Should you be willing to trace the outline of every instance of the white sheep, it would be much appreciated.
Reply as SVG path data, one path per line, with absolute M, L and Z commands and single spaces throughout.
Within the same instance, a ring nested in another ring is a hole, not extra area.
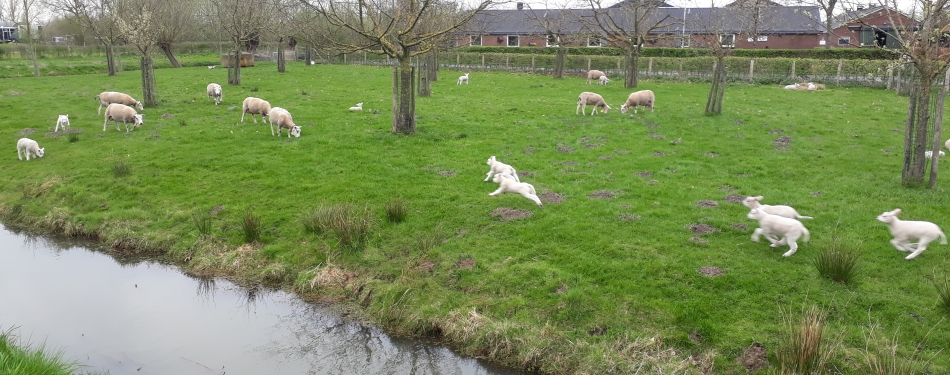
M 358 103 L 354 106 L 349 108 L 350 111 L 362 111 L 363 102 L 359 102 L 361 103 Z
M 490 165 L 490 170 L 487 175 L 484 181 L 488 181 L 493 175 L 502 174 L 509 174 L 515 181 L 520 182 L 520 180 L 514 167 L 510 165 L 497 161 L 495 156 L 491 156 L 487 161 L 487 165 Z
M 793 219 L 771 214 L 759 209 L 752 209 L 747 215 L 748 218 L 755 220 L 759 222 L 759 228 L 755 229 L 751 237 L 752 241 L 759 242 L 759 235 L 764 235 L 771 243 L 770 247 L 778 247 L 787 244 L 791 249 L 782 255 L 788 257 L 794 254 L 797 250 L 798 246 L 796 241 L 800 238 L 805 242 L 809 242 L 809 232 L 800 221 Z M 782 240 L 777 240 L 778 235 L 782 237 Z
M 461 85 L 464 82 L 466 85 L 469 84 L 469 74 L 471 73 L 465 73 L 465 74 L 459 77 L 457 83 L 457 85 Z
M 578 114 L 579 110 L 582 114 L 586 115 L 586 105 L 593 105 L 594 107 L 591 113 L 593 116 L 596 112 L 598 107 L 602 107 L 602 113 L 606 113 L 611 107 L 606 103 L 601 95 L 591 92 L 583 92 L 578 96 L 577 107 L 574 114 Z
M 503 173 L 494 175 L 493 181 L 500 184 L 499 188 L 488 195 L 495 196 L 506 192 L 517 193 L 535 202 L 539 206 L 543 208 L 543 205 L 536 193 L 535 188 L 530 184 L 517 181 L 510 175 L 506 173 Z
M 598 83 L 601 85 L 605 85 L 611 80 L 606 76 L 601 76 L 599 79 Z
M 933 154 L 932 151 L 928 151 L 925 151 L 924 155 L 926 159 L 931 159 Z M 943 157 L 945 156 L 945 152 L 943 151 L 938 151 L 938 155 L 941 157 Z
M 126 94 L 117 92 L 103 92 L 95 97 L 100 102 L 99 108 L 97 108 L 97 116 L 103 107 L 107 107 L 111 104 L 116 103 L 128 106 L 133 106 L 139 110 L 144 110 L 143 104 Z
M 759 209 L 770 214 L 793 219 L 814 219 L 809 216 L 802 216 L 792 207 L 784 205 L 764 205 L 759 202 L 765 197 L 761 196 L 748 196 L 742 202 L 742 204 L 751 209 Z
M 948 139 L 945 144 L 945 147 L 948 149 L 950 149 L 950 139 Z
M 222 88 L 219 84 L 215 83 L 210 83 L 207 87 L 207 94 L 209 99 L 213 98 L 217 106 L 223 99 L 223 92 Z
M 634 113 L 636 114 L 639 106 L 650 107 L 652 112 L 654 111 L 655 95 L 651 90 L 643 90 L 631 93 L 625 103 L 621 107 L 620 111 L 624 114 L 628 112 L 630 107 L 634 107 Z
M 945 235 L 937 225 L 933 223 L 924 221 L 902 221 L 896 216 L 902 212 L 899 208 L 892 211 L 883 213 L 877 217 L 877 220 L 886 224 L 894 237 L 890 242 L 898 251 L 905 252 L 912 252 L 904 259 L 909 260 L 914 258 L 927 249 L 928 244 L 938 238 L 942 238 L 940 244 L 947 244 L 947 239 Z M 909 240 L 918 239 L 918 243 L 910 243 Z
M 70 123 L 68 118 L 68 114 L 65 115 L 59 115 L 58 118 L 54 132 L 60 131 L 59 130 L 59 129 L 61 125 L 64 131 L 70 128 Z
M 143 114 L 137 114 L 134 108 L 122 104 L 112 103 L 106 109 L 103 131 L 106 131 L 107 123 L 109 120 L 113 120 L 116 124 L 117 130 L 121 130 L 118 124 L 119 120 L 124 123 L 126 128 L 126 133 L 138 126 L 143 125 Z M 132 123 L 132 128 L 128 127 L 130 122 Z
M 590 70 L 587 74 L 587 84 L 591 84 L 593 80 L 597 80 L 599 81 L 601 77 L 606 77 L 606 75 L 604 72 L 597 70 Z
M 299 138 L 301 134 L 301 127 L 294 124 L 291 114 L 286 110 L 280 107 L 272 108 L 268 117 L 271 127 L 272 135 L 274 135 L 274 125 L 277 125 L 277 132 L 276 136 L 280 136 L 281 130 L 283 129 L 287 129 L 288 138 L 292 135 L 295 137 Z
M 215 69 L 216 66 L 215 65 L 212 65 L 208 66 L 208 68 L 209 70 L 214 69 Z
M 36 155 L 38 157 L 42 158 L 44 155 L 45 148 L 40 148 L 36 141 L 28 138 L 22 138 L 18 140 L 17 145 L 18 159 L 23 160 L 21 153 L 25 154 L 27 162 L 28 160 L 29 162 L 31 154 Z
M 265 116 L 268 116 L 271 110 L 270 103 L 262 99 L 257 98 L 253 97 L 248 97 L 243 101 L 242 108 L 242 117 L 241 122 L 244 123 L 244 115 L 250 113 L 255 123 L 257 123 L 257 121 L 253 114 L 259 114 L 263 121 Z

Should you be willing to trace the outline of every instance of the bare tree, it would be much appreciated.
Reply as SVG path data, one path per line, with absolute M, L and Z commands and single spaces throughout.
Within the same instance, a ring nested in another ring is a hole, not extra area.
M 23 6 L 23 23 L 25 24 L 27 37 L 31 53 L 30 53 L 32 60 L 34 72 L 34 76 L 39 77 L 40 73 L 38 65 L 35 47 L 34 43 L 35 43 L 32 32 L 32 21 L 30 17 L 30 10 L 36 5 L 36 0 L 22 0 Z
M 705 110 L 705 115 L 721 115 L 724 94 L 727 84 L 727 67 L 725 58 L 730 55 L 735 44 L 735 35 L 727 27 L 727 22 L 733 19 L 732 13 L 729 9 L 718 7 L 713 3 L 711 7 L 692 9 L 684 15 L 684 30 L 689 29 L 698 35 L 691 40 L 697 47 L 709 49 L 715 60 L 710 90 L 707 99 Z
M 777 20 L 774 12 L 770 12 L 772 7 L 781 6 L 769 0 L 738 0 L 729 5 L 728 9 L 732 11 L 735 19 L 738 23 L 742 35 L 746 36 L 752 44 L 754 49 L 763 33 L 769 31 Z
M 556 8 L 550 9 L 535 9 L 529 6 L 528 7 L 527 19 L 537 27 L 541 29 L 546 39 L 546 45 L 557 47 L 554 72 L 553 73 L 555 79 L 562 79 L 567 51 L 567 46 L 570 42 L 569 38 L 574 39 L 579 35 L 578 33 L 583 27 L 581 20 L 577 14 L 569 9 L 569 2 L 562 2 L 554 4 Z
M 295 34 L 297 34 L 297 26 L 301 22 L 300 15 L 301 10 L 299 4 L 296 0 L 270 0 L 270 4 L 273 8 L 274 13 L 274 17 L 269 25 L 270 33 L 277 40 L 277 69 L 279 73 L 284 73 L 286 69 L 286 63 L 284 53 L 284 47 L 286 43 L 290 42 Z
M 158 2 L 150 0 L 123 0 L 117 9 L 116 23 L 123 38 L 130 44 L 135 46 L 140 54 L 140 64 L 142 80 L 143 99 L 145 106 L 158 106 L 156 94 L 154 75 L 154 66 L 151 55 L 157 43 L 158 30 L 162 27 L 161 22 L 155 18 L 162 13 L 157 8 Z
M 211 0 L 211 7 L 219 26 L 229 38 L 232 44 L 232 48 L 229 52 L 230 56 L 228 67 L 228 83 L 232 85 L 241 85 L 240 67 L 241 47 L 259 38 L 265 27 L 271 20 L 267 5 L 263 0 Z
M 621 48 L 626 52 L 626 62 L 625 87 L 635 89 L 638 85 L 638 78 L 639 58 L 643 44 L 654 30 L 665 28 L 673 24 L 673 18 L 667 13 L 657 11 L 663 1 L 651 0 L 632 0 L 621 2 L 619 9 L 602 7 L 604 0 L 586 0 L 593 13 L 587 17 L 589 27 L 602 33 L 608 42 Z
M 116 70 L 114 45 L 119 41 L 121 36 L 116 25 L 114 12 L 116 0 L 47 0 L 48 6 L 54 10 L 71 15 L 93 34 L 104 46 L 108 71 L 108 75 L 115 76 Z
M 197 16 L 198 8 L 195 1 L 187 0 L 163 0 L 156 2 L 153 18 L 156 44 L 162 51 L 168 59 L 173 68 L 179 68 L 182 66 L 175 56 L 172 50 L 173 45 L 180 42 L 185 38 L 193 31 L 198 18 Z
M 834 12 L 838 3 L 838 0 L 811 0 L 814 4 L 819 7 L 824 15 L 824 23 L 826 36 L 825 39 L 825 48 L 830 50 L 834 34 L 833 29 L 832 29 L 834 17 Z

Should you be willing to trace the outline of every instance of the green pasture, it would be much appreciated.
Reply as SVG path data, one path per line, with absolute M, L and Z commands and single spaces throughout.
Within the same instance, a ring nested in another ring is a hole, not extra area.
M 120 91 L 141 97 L 139 72 L 0 80 L 0 138 L 7 152 L 0 159 L 0 212 L 7 221 L 96 238 L 121 252 L 156 254 L 194 273 L 279 284 L 315 300 L 343 302 L 395 333 L 435 336 L 469 355 L 546 373 L 636 373 L 644 361 L 697 374 L 703 366 L 690 364 L 690 354 L 714 365 L 714 373 L 745 373 L 736 359 L 755 342 L 768 349 L 769 372 L 779 371 L 774 352 L 783 340 L 784 324 L 814 304 L 827 313 L 826 337 L 840 344 L 831 363 L 834 371 L 862 375 L 870 331 L 898 341 L 897 356 L 935 374 L 950 372 L 950 324 L 932 281 L 950 270 L 949 246 L 936 244 L 911 262 L 889 244 L 891 236 L 876 215 L 901 207 L 903 220 L 930 220 L 948 230 L 946 174 L 933 190 L 902 188 L 900 181 L 907 99 L 885 90 L 831 87 L 817 92 L 789 92 L 778 86 L 733 85 L 727 89 L 721 117 L 703 116 L 708 85 L 646 81 L 639 87 L 656 92 L 656 110 L 623 116 L 618 109 L 630 91 L 617 84 L 587 86 L 583 78 L 472 71 L 470 85 L 455 85 L 459 72 L 442 70 L 431 97 L 417 98 L 418 133 L 410 136 L 391 134 L 392 69 L 335 65 L 308 66 L 290 61 L 284 75 L 270 62 L 242 70 L 243 86 L 227 86 L 227 70 L 196 67 L 155 71 L 160 107 L 145 109 L 145 125 L 128 134 L 104 125 L 94 97 L 101 91 Z M 788 204 L 815 220 L 803 220 L 812 237 L 793 257 L 749 238 L 756 225 L 731 195 L 763 195 L 765 204 Z M 368 209 L 373 223 L 368 245 L 358 250 L 342 248 L 333 234 L 308 233 L 302 222 L 308 211 L 341 204 Z M 241 101 L 251 95 L 289 110 L 303 130 L 301 138 L 273 137 L 266 124 L 241 119 Z M 821 279 L 813 263 L 820 251 L 834 243 L 860 253 L 861 277 L 849 285 Z M 498 185 L 484 181 L 491 155 L 517 168 L 522 181 L 532 183 L 545 203 L 543 208 L 516 194 L 488 196 Z M 595 116 L 574 115 L 579 92 L 600 92 L 614 109 Z M 46 157 L 28 162 L 14 158 L 15 140 L 27 134 L 45 147 Z M 264 228 L 260 242 L 246 246 L 240 223 L 250 209 Z M 387 222 L 383 207 L 399 197 L 409 206 L 406 222 Z M 52 131 L 58 114 L 69 114 L 76 140 Z M 224 102 L 218 107 L 204 93 L 210 81 L 224 86 Z M 504 207 L 528 216 L 505 221 L 491 213 Z M 210 234 L 201 236 L 195 222 L 210 217 Z M 120 164 L 130 168 L 127 177 L 113 172 Z M 364 101 L 361 113 L 346 109 Z M 704 276 L 715 266 L 723 275 Z

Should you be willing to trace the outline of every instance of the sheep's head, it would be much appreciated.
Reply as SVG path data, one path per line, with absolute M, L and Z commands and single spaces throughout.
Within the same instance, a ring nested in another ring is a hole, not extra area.
M 36 154 L 38 157 L 42 157 L 44 156 L 45 148 L 39 148 Z
M 297 138 L 299 138 L 301 134 L 301 127 L 299 126 L 293 126 L 290 132 L 291 135 Z
M 143 120 L 143 118 L 144 114 L 137 114 L 133 116 L 134 120 L 134 125 L 136 126 L 140 126 L 144 125 Z
M 486 164 L 490 166 L 496 162 L 495 157 L 496 156 L 492 156 L 489 158 L 488 159 Z
M 747 215 L 748 219 L 758 220 L 764 217 L 766 214 L 765 212 L 758 209 L 753 208 Z
M 500 183 L 505 179 L 514 180 L 514 179 L 510 174 L 506 173 L 497 173 L 499 174 L 495 174 L 492 180 L 496 183 Z
M 761 206 L 760 202 L 763 198 L 763 196 L 751 196 L 744 199 L 743 198 L 742 204 L 749 208 L 753 209 L 757 208 Z
M 882 222 L 886 224 L 890 224 L 897 220 L 898 220 L 897 215 L 902 211 L 899 208 L 892 211 L 882 213 L 882 214 L 877 217 L 877 220 Z
M 610 108 L 611 110 L 611 107 L 605 103 L 604 102 L 602 109 L 602 113 L 607 113 Z
M 143 105 L 140 101 L 136 101 L 134 106 L 139 110 L 144 110 L 144 106 Z
M 68 114 L 64 115 L 59 115 L 58 120 L 60 122 L 68 122 Z
M 620 108 L 620 110 L 622 114 L 626 114 L 627 113 L 629 108 L 626 104 L 622 104 Z

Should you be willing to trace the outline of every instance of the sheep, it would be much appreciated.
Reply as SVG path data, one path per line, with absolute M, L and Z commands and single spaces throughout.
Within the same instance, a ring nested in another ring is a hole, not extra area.
M 207 93 L 208 97 L 214 99 L 216 105 L 220 104 L 223 99 L 223 93 L 222 88 L 219 84 L 215 83 L 210 83 L 207 87 Z
M 948 149 L 950 149 L 950 139 L 948 139 L 945 144 L 945 147 Z
M 801 216 L 793 207 L 782 205 L 763 205 L 759 202 L 765 197 L 761 196 L 748 196 L 742 202 L 742 204 L 751 209 L 759 209 L 769 214 L 776 215 L 787 218 L 796 219 L 813 219 L 811 216 Z
M 215 69 L 216 66 L 215 65 L 211 65 L 209 66 L 208 67 L 209 70 Z
M 18 159 L 23 160 L 21 153 L 25 155 L 28 162 L 31 154 L 35 155 L 41 159 L 44 155 L 45 148 L 40 148 L 36 141 L 28 138 L 22 138 L 18 140 L 17 145 Z
M 263 121 L 265 116 L 268 116 L 271 109 L 270 103 L 264 100 L 258 98 L 252 97 L 247 97 L 243 102 L 242 108 L 243 108 L 241 123 L 245 122 L 244 121 L 244 115 L 250 113 L 255 123 L 257 123 L 256 119 L 253 114 L 259 114 Z
M 593 80 L 597 80 L 599 81 L 601 77 L 606 77 L 606 75 L 604 72 L 597 70 L 590 70 L 587 74 L 587 84 L 591 84 Z
M 459 77 L 457 83 L 457 85 L 461 85 L 464 82 L 466 85 L 469 84 L 469 74 L 471 73 L 465 73 L 465 74 Z
M 116 103 L 128 106 L 133 106 L 139 110 L 144 110 L 143 104 L 126 94 L 117 92 L 103 92 L 95 97 L 95 98 L 101 102 L 97 111 L 97 116 L 103 107 L 107 107 L 111 104 Z
M 655 96 L 651 90 L 642 90 L 631 93 L 625 103 L 621 107 L 621 113 L 627 113 L 631 105 L 634 109 L 634 113 L 636 114 L 639 106 L 651 107 L 651 112 L 654 112 Z
M 60 131 L 59 130 L 59 129 L 61 125 L 64 131 L 68 129 L 70 127 L 70 123 L 68 118 L 68 114 L 64 115 L 59 115 L 54 132 Z
M 488 172 L 486 177 L 484 181 L 488 181 L 494 173 L 494 175 L 505 173 L 510 175 L 516 182 L 521 182 L 514 167 L 510 165 L 497 161 L 495 156 L 491 156 L 487 161 L 487 163 L 490 167 L 490 171 Z
M 506 173 L 500 173 L 502 174 L 497 174 L 493 177 L 493 181 L 500 184 L 499 188 L 488 195 L 491 196 L 495 196 L 507 192 L 517 193 L 535 202 L 538 206 L 544 208 L 542 203 L 536 194 L 535 188 L 530 184 L 517 181 L 510 175 Z
M 361 103 L 358 103 L 354 106 L 349 108 L 350 111 L 362 111 L 363 102 L 359 102 Z
M 611 107 L 606 103 L 601 95 L 591 92 L 583 92 L 578 96 L 577 107 L 574 114 L 578 114 L 579 110 L 582 114 L 586 115 L 586 105 L 593 105 L 594 107 L 591 113 L 593 116 L 596 112 L 598 107 L 602 107 L 602 113 L 606 113 Z
M 759 209 L 752 209 L 747 215 L 748 218 L 755 220 L 759 222 L 759 228 L 755 229 L 751 237 L 752 241 L 759 242 L 759 235 L 764 235 L 771 243 L 770 247 L 778 247 L 787 244 L 791 249 L 782 255 L 788 257 L 794 254 L 797 250 L 798 246 L 796 242 L 800 237 L 805 242 L 809 242 L 809 232 L 800 221 L 793 219 L 767 213 L 763 210 Z M 782 236 L 782 240 L 777 240 L 777 236 Z
M 122 104 L 114 103 L 108 106 L 105 113 L 105 117 L 103 131 L 106 131 L 107 123 L 109 120 L 113 120 L 116 124 L 117 130 L 121 130 L 118 124 L 119 120 L 125 124 L 126 132 L 128 132 L 138 126 L 143 125 L 143 114 L 137 114 L 134 108 Z M 130 122 L 132 123 L 132 128 L 128 127 Z
M 877 220 L 886 224 L 894 237 L 890 242 L 898 251 L 905 252 L 909 251 L 912 253 L 904 258 L 907 260 L 911 260 L 927 249 L 928 244 L 938 238 L 942 238 L 940 244 L 947 244 L 947 237 L 936 224 L 924 221 L 902 221 L 896 216 L 901 213 L 901 209 L 898 208 L 892 211 L 883 213 L 877 217 Z M 915 244 L 908 241 L 916 238 L 920 241 Z
M 926 159 L 932 159 L 933 152 L 928 150 L 929 151 L 925 151 L 924 155 Z M 938 155 L 941 157 L 943 157 L 945 156 L 945 152 L 943 151 L 938 151 Z
M 601 85 L 605 85 L 610 81 L 608 77 L 606 76 L 601 76 L 599 79 L 598 83 Z
M 282 129 L 287 129 L 288 138 L 292 135 L 295 137 L 299 138 L 301 133 L 301 127 L 294 124 L 291 114 L 286 110 L 280 107 L 273 107 L 268 118 L 271 126 L 272 136 L 274 135 L 274 125 L 277 125 L 277 135 L 279 137 Z

